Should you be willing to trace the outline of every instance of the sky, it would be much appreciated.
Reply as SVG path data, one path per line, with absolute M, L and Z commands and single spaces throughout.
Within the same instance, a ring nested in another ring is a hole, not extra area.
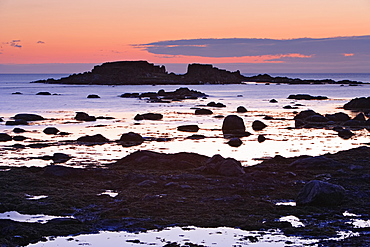
M 370 73 L 370 0 L 220 0 L 73 0 L 0 0 L 0 73 L 75 73 L 91 70 L 94 65 L 112 61 L 137 60 L 145 60 L 158 65 L 166 65 L 168 72 L 185 73 L 187 64 L 194 63 L 213 64 L 217 67 L 232 70 L 239 70 L 244 73 Z

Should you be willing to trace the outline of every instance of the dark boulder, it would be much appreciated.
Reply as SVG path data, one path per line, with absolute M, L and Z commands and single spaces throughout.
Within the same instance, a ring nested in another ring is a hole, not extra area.
M 314 114 L 316 115 L 312 115 L 306 118 L 305 120 L 306 122 L 321 123 L 325 123 L 329 121 L 327 118 L 319 114 Z
M 366 120 L 365 115 L 362 113 L 357 114 L 359 115 L 355 115 L 357 116 L 352 119 L 354 120 L 362 122 L 365 122 Z
M 144 140 L 144 139 L 140 134 L 132 132 L 128 132 L 130 133 L 126 133 L 122 134 L 119 141 L 122 145 L 122 146 L 127 147 L 138 145 L 142 144 Z
M 331 114 L 326 114 L 325 116 L 328 120 L 336 122 L 344 122 L 350 120 L 350 116 L 349 118 L 348 114 L 341 112 L 337 113 Z
M 163 117 L 163 115 L 158 113 L 147 113 L 143 114 L 137 114 L 134 118 L 134 120 L 161 120 Z
M 365 126 L 365 121 L 361 121 L 355 120 L 351 119 L 353 120 L 349 120 L 343 123 L 343 126 L 349 127 L 356 128 L 360 127 Z
M 23 140 L 27 139 L 27 137 L 21 136 L 14 136 L 13 139 L 15 141 L 25 141 Z
M 295 120 L 299 119 L 303 120 L 310 116 L 319 114 L 312 110 L 305 110 L 303 111 L 302 111 L 295 116 L 294 118 Z
M 238 114 L 239 113 L 243 113 L 247 112 L 247 109 L 243 106 L 238 106 L 237 109 Z
M 96 117 L 95 116 L 91 116 L 84 112 L 76 112 L 75 120 L 82 121 L 96 121 Z
M 17 127 L 13 129 L 13 132 L 16 133 L 23 133 L 27 131 L 21 128 L 17 128 Z
M 100 134 L 95 134 L 97 135 L 88 136 L 90 135 L 83 136 L 78 138 L 77 141 L 77 142 L 82 143 L 94 143 L 99 144 L 109 142 L 109 140 Z
M 231 138 L 227 143 L 229 145 L 233 147 L 238 147 L 242 145 L 242 140 L 241 142 L 240 138 L 234 137 L 235 138 Z
M 223 121 L 222 130 L 223 134 L 228 134 L 243 135 L 246 133 L 243 119 L 236 115 L 228 115 Z
M 256 131 L 262 130 L 263 129 L 267 127 L 267 125 L 263 123 L 263 122 L 259 120 L 255 120 L 252 124 L 252 129 Z
M 13 92 L 12 95 L 21 95 L 23 93 L 19 92 Z
M 3 122 L 4 121 L 1 117 L 0 120 L 0 122 Z
M 5 133 L 0 133 L 0 142 L 2 142 L 11 141 L 12 139 L 13 138 L 9 135 Z
M 213 102 L 209 102 L 207 105 L 207 106 L 212 107 L 217 107 L 222 108 L 227 106 L 225 105 L 224 104 L 219 102 L 217 103 Z
M 329 183 L 317 180 L 312 180 L 305 185 L 299 193 L 297 197 L 296 202 L 298 206 L 308 205 L 319 206 L 335 206 L 340 204 L 343 200 L 345 196 L 345 190 L 342 186 Z
M 215 174 L 225 176 L 239 176 L 245 173 L 242 166 L 240 162 L 232 158 L 224 158 L 220 155 L 217 154 L 207 160 L 205 166 L 201 168 L 202 171 L 211 174 Z
M 35 121 L 43 120 L 45 119 L 41 116 L 36 114 L 27 114 L 23 113 L 21 114 L 16 114 L 13 118 L 16 120 Z
M 196 109 L 195 111 L 195 115 L 210 115 L 214 113 L 210 110 L 208 109 Z
M 191 132 L 197 132 L 199 129 L 198 125 L 181 125 L 183 126 L 178 126 L 177 129 L 178 131 Z
M 279 102 L 275 99 L 272 99 L 268 102 L 273 103 L 277 103 Z
M 265 141 L 266 139 L 266 137 L 262 135 L 259 135 L 257 139 L 258 142 L 261 143 Z
M 68 155 L 63 153 L 54 153 L 52 157 L 53 162 L 56 163 L 63 163 L 69 160 L 70 158 L 71 160 L 71 156 Z
M 88 98 L 100 98 L 100 96 L 95 94 L 91 94 L 86 97 Z
M 344 109 L 347 110 L 361 110 L 370 109 L 370 97 L 360 97 L 362 98 L 357 98 L 353 99 L 349 102 L 344 105 Z
M 17 119 L 13 121 L 6 121 L 5 125 L 11 126 L 20 125 L 28 125 L 28 122 L 25 120 L 21 119 Z
M 49 92 L 39 92 L 35 95 L 51 95 L 51 93 Z
M 338 132 L 338 136 L 344 139 L 349 139 L 356 134 L 353 133 L 353 132 L 348 129 L 342 129 L 338 131 L 336 132 Z
M 42 131 L 46 134 L 55 135 L 60 132 L 56 127 L 48 127 L 46 128 Z

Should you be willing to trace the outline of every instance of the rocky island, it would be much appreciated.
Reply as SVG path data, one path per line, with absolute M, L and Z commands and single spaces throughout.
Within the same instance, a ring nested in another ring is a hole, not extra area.
M 216 84 L 239 84 L 245 82 L 279 83 L 296 84 L 344 84 L 355 85 L 362 84 L 362 82 L 346 80 L 336 81 L 331 79 L 309 80 L 296 78 L 280 77 L 273 77 L 267 74 L 260 74 L 255 76 L 247 77 L 242 75 L 239 70 L 232 72 L 217 68 L 209 64 L 196 64 L 198 63 L 189 64 L 185 74 L 168 73 L 164 65 L 155 65 L 146 61 L 117 61 L 115 62 L 109 62 L 97 65 L 91 71 L 72 75 L 59 79 L 52 79 L 33 81 L 36 83 L 61 84 L 102 85 L 148 85 L 152 84 L 161 85 L 175 84 L 173 85 Z

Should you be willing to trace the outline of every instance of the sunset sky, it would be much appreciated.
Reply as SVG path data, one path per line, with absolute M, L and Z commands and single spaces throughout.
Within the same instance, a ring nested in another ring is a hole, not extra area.
M 72 73 L 90 70 L 94 65 L 109 61 L 132 60 L 146 60 L 152 63 L 166 65 L 167 70 L 179 73 L 185 72 L 187 63 L 211 63 L 217 67 L 233 70 L 238 69 L 245 73 L 308 72 L 370 72 L 370 0 L 236 0 L 107 0 L 103 1 L 87 0 L 0 0 L 0 73 Z

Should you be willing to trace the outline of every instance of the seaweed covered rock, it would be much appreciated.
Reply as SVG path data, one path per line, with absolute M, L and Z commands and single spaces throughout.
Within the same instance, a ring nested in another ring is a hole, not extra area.
M 76 112 L 75 120 L 82 121 L 96 121 L 96 117 L 95 116 L 91 116 L 88 114 L 84 112 Z
M 121 135 L 119 142 L 124 146 L 127 147 L 132 146 L 139 145 L 143 143 L 144 139 L 140 134 L 132 132 L 128 132 L 130 133 L 125 133 Z
M 232 158 L 223 158 L 221 155 L 217 154 L 207 160 L 205 166 L 201 168 L 202 171 L 211 174 L 215 174 L 225 176 L 239 176 L 245 173 L 242 166 L 240 162 Z
M 317 180 L 312 180 L 305 185 L 299 193 L 297 197 L 296 202 L 298 206 L 308 205 L 319 206 L 335 206 L 341 203 L 345 196 L 345 190 L 342 186 L 329 183 Z

